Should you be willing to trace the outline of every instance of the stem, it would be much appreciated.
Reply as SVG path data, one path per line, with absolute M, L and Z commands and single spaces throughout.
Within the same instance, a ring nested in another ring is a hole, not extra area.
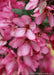
M 50 5 L 53 1 L 54 0 L 51 0 L 48 5 Z

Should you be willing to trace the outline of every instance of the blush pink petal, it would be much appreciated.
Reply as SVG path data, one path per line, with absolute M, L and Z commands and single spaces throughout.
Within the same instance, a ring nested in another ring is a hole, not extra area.
M 35 33 L 39 33 L 40 31 L 40 30 L 37 26 L 36 29 Z
M 52 41 L 54 40 L 54 34 L 50 35 L 49 39 Z
M 0 20 L 0 28 L 7 27 L 8 25 L 8 23 L 4 20 Z
M 33 0 L 35 1 L 31 0 L 30 0 L 28 4 L 27 4 L 25 9 L 28 10 L 34 9 L 37 5 L 39 0 Z
M 29 25 L 31 21 L 31 19 L 28 15 L 24 15 L 22 16 L 21 17 L 22 22 L 23 20 L 24 25 Z
M 20 46 L 24 43 L 24 39 L 20 39 L 16 38 L 12 40 L 9 44 L 11 47 L 16 48 Z
M 32 61 L 30 57 L 31 56 L 26 56 L 22 59 L 24 59 L 25 64 L 31 67 L 32 67 Z
M 21 9 L 22 10 L 24 5 L 25 5 L 23 1 L 20 1 L 16 2 L 18 9 Z
M 47 54 L 49 52 L 49 48 L 47 47 L 43 47 L 41 52 L 45 54 Z
M 7 64 L 6 67 L 7 72 L 9 75 L 12 71 L 14 67 L 14 62 L 11 62 Z
M 16 65 L 17 65 L 15 61 L 13 61 L 6 64 L 6 66 L 7 74 L 10 75 L 14 72 L 15 67 L 16 69 Z
M 37 17 L 35 19 L 36 24 L 38 25 L 42 23 L 42 22 L 46 17 L 46 13 L 43 13 L 41 14 Z
M 20 18 L 13 18 L 13 23 L 14 23 L 19 26 L 22 27 L 24 26 L 24 24 Z
M 46 43 L 45 39 L 41 38 L 36 40 L 39 41 L 38 44 L 41 48 L 42 47 L 46 45 Z
M 46 9 L 48 9 L 50 11 L 54 10 L 54 8 L 49 6 L 47 6 Z
M 1 39 L 0 43 L 0 46 L 3 46 L 7 44 L 7 41 L 3 41 Z
M 41 37 L 42 35 L 42 38 L 49 40 L 49 38 L 47 34 L 46 33 L 42 33 Z
M 38 52 L 40 51 L 40 48 L 36 42 L 31 41 L 31 44 L 34 50 Z
M 5 18 L 12 18 L 13 17 L 13 13 L 9 12 L 5 11 L 7 12 L 3 11 L 5 12 L 0 12 L 1 16 L 0 14 L 0 17 Z M 7 10 L 6 8 L 5 10 Z
M 28 55 L 30 51 L 30 47 L 28 43 L 24 43 L 23 45 L 18 48 L 18 50 L 17 55 L 20 56 L 24 56 Z
M 0 54 L 5 54 L 9 52 L 9 49 L 6 47 L 0 47 Z
M 15 32 L 14 36 L 17 37 L 24 37 L 25 35 L 26 29 L 24 28 L 19 28 L 15 30 Z
M 31 40 L 35 40 L 36 37 L 34 33 L 29 29 L 28 28 L 26 35 L 27 38 Z
M 39 12 L 39 7 L 38 7 L 34 10 L 34 14 L 35 13 Z
M 52 13 L 49 13 L 48 18 L 49 23 L 52 28 L 54 25 L 54 17 Z
M 40 15 L 39 11 L 38 13 L 36 13 L 30 16 L 36 17 L 39 17 Z
M 24 59 L 25 64 L 31 68 L 34 70 L 32 71 L 36 71 L 36 68 L 38 64 L 36 61 L 36 59 L 35 61 L 33 57 L 33 59 L 29 56 L 25 56 Z
M 35 22 L 31 22 L 30 24 L 30 28 L 33 32 L 34 30 L 35 32 L 36 26 Z

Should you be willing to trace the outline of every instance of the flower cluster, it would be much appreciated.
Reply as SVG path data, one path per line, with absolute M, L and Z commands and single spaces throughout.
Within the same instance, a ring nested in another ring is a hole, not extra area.
M 47 0 L 48 1 L 44 0 L 29 0 L 28 2 L 25 0 L 0 0 L 0 75 L 32 75 L 36 74 L 34 73 L 35 71 L 36 73 L 38 68 L 40 72 L 45 72 L 50 73 L 50 72 L 54 73 L 54 54 L 51 53 L 54 53 L 53 48 L 54 50 L 54 32 L 53 34 L 54 28 L 54 5 L 51 5 L 50 7 L 51 2 Z

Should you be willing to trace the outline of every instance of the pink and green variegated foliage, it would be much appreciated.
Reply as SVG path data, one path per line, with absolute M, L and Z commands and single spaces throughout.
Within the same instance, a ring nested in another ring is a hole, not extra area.
M 36 75 L 36 72 L 38 72 L 38 74 L 39 75 L 39 72 L 44 73 L 52 73 L 53 75 L 54 71 L 54 9 L 53 0 L 52 1 L 46 0 L 0 0 L 0 75 Z M 38 71 L 37 70 L 38 68 Z

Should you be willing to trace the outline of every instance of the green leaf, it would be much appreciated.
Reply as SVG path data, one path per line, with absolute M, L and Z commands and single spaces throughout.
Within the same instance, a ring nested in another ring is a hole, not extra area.
M 23 11 L 19 9 L 12 9 L 12 11 L 20 16 L 23 14 Z
M 12 11 L 20 16 L 24 15 L 28 15 L 31 16 L 31 14 L 35 14 L 33 12 L 33 10 L 25 10 L 25 8 L 24 6 L 22 10 L 18 9 L 12 9 Z

